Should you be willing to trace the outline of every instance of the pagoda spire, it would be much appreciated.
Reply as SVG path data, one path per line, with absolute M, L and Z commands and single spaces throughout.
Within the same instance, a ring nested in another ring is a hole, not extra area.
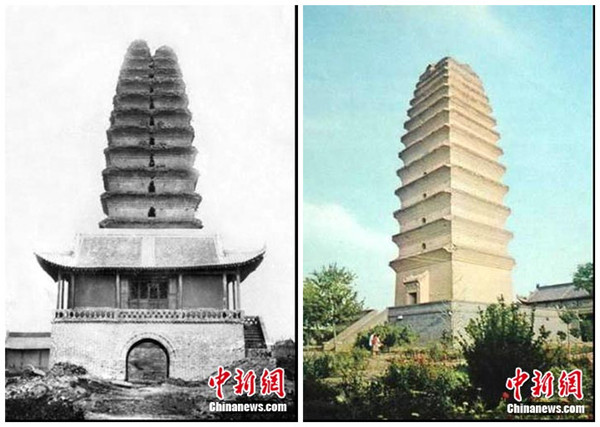
M 129 46 L 120 72 L 108 132 L 108 146 L 105 150 L 106 164 L 103 174 L 105 193 L 100 196 L 104 212 L 107 216 L 100 224 L 100 228 L 202 228 L 202 222 L 193 216 L 202 198 L 195 191 L 198 173 L 193 167 L 197 151 L 192 145 L 194 136 L 185 88 L 176 54 L 171 48 L 164 46 L 157 49 L 153 57 L 145 41 L 137 40 Z

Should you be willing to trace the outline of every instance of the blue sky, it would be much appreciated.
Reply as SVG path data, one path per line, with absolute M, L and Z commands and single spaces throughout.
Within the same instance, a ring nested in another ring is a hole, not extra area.
M 401 183 L 394 172 L 402 165 L 396 154 L 403 148 L 399 140 L 414 86 L 427 65 L 447 56 L 469 64 L 482 80 L 493 109 L 501 139 L 499 143 L 505 153 L 499 160 L 508 167 L 503 182 L 511 187 L 504 202 L 513 210 L 506 227 L 515 234 L 508 250 L 518 263 L 513 271 L 514 293 L 525 295 L 538 284 L 550 284 L 569 281 L 578 264 L 592 260 L 592 7 L 450 6 L 331 7 L 304 7 L 304 122 L 303 126 L 304 234 L 304 274 L 334 261 L 358 274 L 358 290 L 369 306 L 382 308 L 393 304 L 394 275 L 388 264 L 398 252 L 390 237 L 399 230 L 391 213 L 400 206 L 394 191 Z

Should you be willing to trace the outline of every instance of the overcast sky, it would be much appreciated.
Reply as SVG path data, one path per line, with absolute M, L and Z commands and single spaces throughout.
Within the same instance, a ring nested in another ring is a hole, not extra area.
M 304 76 L 303 172 L 304 274 L 334 261 L 358 274 L 358 289 L 368 306 L 382 308 L 393 304 L 394 274 L 388 263 L 398 255 L 390 237 L 399 230 L 392 213 L 401 206 L 393 191 L 401 185 L 395 171 L 400 167 L 401 134 L 416 83 L 428 65 L 448 55 L 471 66 L 483 81 L 501 136 L 499 143 L 505 154 L 499 160 L 508 168 L 503 181 L 510 187 L 504 203 L 513 210 L 506 227 L 515 234 L 508 250 L 517 263 L 512 275 L 514 292 L 526 296 L 536 285 L 569 282 L 578 265 L 592 260 L 592 7 L 507 7 L 473 6 L 429 7 L 394 6 L 386 7 L 304 7 Z
M 173 48 L 178 56 L 193 118 L 198 154 L 195 167 L 200 171 L 197 190 L 204 197 L 197 214 L 208 232 L 220 233 L 229 247 L 268 247 L 264 262 L 242 285 L 242 306 L 246 313 L 264 316 L 270 339 L 294 337 L 294 212 L 294 7 L 80 7 L 12 7 L 7 11 L 6 54 L 6 326 L 10 331 L 48 331 L 57 288 L 36 262 L 33 249 L 70 249 L 77 232 L 93 232 L 104 217 L 99 199 L 103 189 L 101 173 L 105 165 L 103 150 L 107 145 L 106 134 L 119 70 L 128 45 L 135 39 L 146 39 L 152 52 L 164 44 Z

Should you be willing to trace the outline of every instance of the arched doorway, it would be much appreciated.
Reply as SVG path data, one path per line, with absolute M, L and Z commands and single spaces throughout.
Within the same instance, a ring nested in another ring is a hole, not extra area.
M 167 351 L 163 345 L 157 341 L 150 339 L 144 339 L 135 343 L 128 351 L 126 359 L 126 364 L 127 368 L 126 379 L 131 382 L 163 382 L 168 378 L 169 372 L 169 356 Z

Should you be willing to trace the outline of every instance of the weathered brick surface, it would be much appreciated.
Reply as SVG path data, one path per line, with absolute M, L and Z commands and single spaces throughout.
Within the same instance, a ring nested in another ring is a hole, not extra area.
M 109 322 L 79 323 L 55 322 L 52 327 L 53 346 L 50 358 L 50 366 L 58 362 L 69 362 L 84 366 L 92 375 L 113 379 L 126 379 L 126 359 L 129 349 L 140 340 L 151 339 L 161 343 L 167 350 L 169 358 L 169 377 L 187 380 L 196 380 L 205 379 L 221 365 L 227 365 L 244 357 L 244 344 L 243 325 L 239 323 L 127 323 Z
M 485 310 L 488 304 L 484 303 L 461 301 L 439 301 L 430 303 L 413 305 L 392 307 L 388 308 L 388 322 L 408 327 L 418 335 L 418 344 L 425 344 L 441 340 L 443 335 L 451 332 L 455 336 L 465 334 L 464 329 L 468 324 L 469 320 L 478 316 L 480 310 Z M 551 333 L 549 339 L 554 340 L 558 339 L 557 332 L 566 332 L 566 326 L 560 319 L 558 312 L 553 309 L 536 309 L 534 316 L 534 326 L 537 331 L 541 325 Z M 530 315 L 532 310 L 528 307 L 521 306 L 520 310 Z

